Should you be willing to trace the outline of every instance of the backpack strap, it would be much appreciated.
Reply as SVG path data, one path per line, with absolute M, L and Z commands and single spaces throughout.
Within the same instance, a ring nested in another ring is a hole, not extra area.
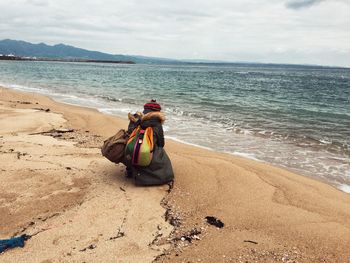
M 141 129 L 140 128 L 137 140 L 134 147 L 134 151 L 132 163 L 137 164 L 139 161 L 140 149 L 142 144 L 144 140 L 145 130 Z

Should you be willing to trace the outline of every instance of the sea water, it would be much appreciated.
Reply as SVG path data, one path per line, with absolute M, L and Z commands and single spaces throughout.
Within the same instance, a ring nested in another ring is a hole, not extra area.
M 231 64 L 213 65 L 135 65 L 80 63 L 10 61 L 0 61 L 0 84 L 11 88 L 42 93 L 50 96 L 59 101 L 97 108 L 102 112 L 125 117 L 127 113 L 142 110 L 143 104 L 153 98 L 157 99 L 167 116 L 167 120 L 164 126 L 166 136 L 184 142 L 273 164 L 301 174 L 323 180 L 345 191 L 350 192 L 350 69 L 303 66 Z

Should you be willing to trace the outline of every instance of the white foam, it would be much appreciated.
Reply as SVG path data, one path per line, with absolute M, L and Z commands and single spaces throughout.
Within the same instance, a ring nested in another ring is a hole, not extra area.
M 102 113 L 106 114 L 113 115 L 113 114 L 115 110 L 112 108 L 98 108 L 98 112 L 99 111 Z
M 326 144 L 332 144 L 332 141 L 326 140 L 327 139 L 323 139 L 319 140 L 321 143 Z
M 136 112 L 136 110 L 132 110 L 131 108 L 116 108 L 111 106 L 111 107 L 106 108 L 97 107 L 97 110 L 101 112 L 102 113 L 106 114 L 113 115 L 120 117 L 126 117 L 129 112 Z
M 167 138 L 177 142 L 179 142 L 183 144 L 194 146 L 200 148 L 212 151 L 216 151 L 214 149 L 204 146 L 199 145 L 192 143 L 190 143 L 185 141 L 172 136 L 165 136 L 165 138 Z
M 225 152 L 229 154 L 238 156 L 253 160 L 261 162 L 263 162 L 263 161 L 257 158 L 256 157 L 254 154 L 250 154 L 241 152 L 233 151 L 235 152 Z
M 349 193 L 350 195 L 350 186 L 346 184 L 339 184 L 337 188 L 342 191 L 346 193 Z
M 167 125 L 163 125 L 163 130 L 166 132 L 170 130 L 170 127 Z
M 207 150 L 213 151 L 217 151 L 215 149 L 207 147 L 192 143 L 188 142 L 185 141 L 172 136 L 165 136 L 165 138 L 168 138 L 177 142 L 179 142 L 188 145 L 200 148 Z M 235 151 L 236 152 L 223 151 L 223 152 L 228 154 L 242 157 L 248 159 L 254 160 L 260 162 L 265 162 L 261 160 L 256 158 L 255 155 L 246 153 L 239 152 Z
M 31 87 L 15 84 L 12 84 L 8 85 L 4 85 L 7 86 L 10 88 L 17 90 L 26 91 L 30 91 L 34 92 L 43 93 L 47 94 L 48 92 L 48 90 L 41 88 L 37 88 Z
M 131 108 L 121 108 L 121 107 L 117 109 L 119 112 L 123 113 L 136 112 L 136 110 L 132 110 Z

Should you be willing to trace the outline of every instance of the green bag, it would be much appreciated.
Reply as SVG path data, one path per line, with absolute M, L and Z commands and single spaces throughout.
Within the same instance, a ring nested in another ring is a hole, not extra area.
M 148 127 L 145 129 L 143 129 L 139 126 L 135 128 L 130 136 L 125 148 L 125 154 L 127 161 L 131 160 L 131 164 L 135 166 L 149 166 L 152 160 L 153 154 L 154 144 L 153 135 L 153 131 L 152 127 Z

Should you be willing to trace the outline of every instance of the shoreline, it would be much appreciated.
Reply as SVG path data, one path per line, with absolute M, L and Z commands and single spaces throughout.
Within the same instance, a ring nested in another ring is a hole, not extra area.
M 272 262 L 286 260 L 301 262 L 346 262 L 350 257 L 348 249 L 350 242 L 350 196 L 324 183 L 263 163 L 227 154 L 195 147 L 170 140 L 166 141 L 166 149 L 173 163 L 175 175 L 175 185 L 168 195 L 165 188 L 138 188 L 126 182 L 122 175 L 122 167 L 116 167 L 104 159 L 97 150 L 98 141 L 112 135 L 118 128 L 127 125 L 127 121 L 101 113 L 96 110 L 60 103 L 42 95 L 15 91 L 11 89 L 0 88 L 1 104 L 10 107 L 1 114 L 10 114 L 5 111 L 21 109 L 30 110 L 28 117 L 32 121 L 34 112 L 42 114 L 57 114 L 63 116 L 67 123 L 55 115 L 59 125 L 69 124 L 77 130 L 78 143 L 73 146 L 64 144 L 51 150 L 60 158 L 64 158 L 58 150 L 62 147 L 73 147 L 74 151 L 82 151 L 80 155 L 84 162 L 68 165 L 75 170 L 82 169 L 79 178 L 83 185 L 73 186 L 73 192 L 79 193 L 79 202 L 87 203 L 103 193 L 106 181 L 114 186 L 108 188 L 109 193 L 119 192 L 124 193 L 120 188 L 132 193 L 132 213 L 140 214 L 141 204 L 134 200 L 147 201 L 153 203 L 146 210 L 154 207 L 165 196 L 162 202 L 166 209 L 165 216 L 171 227 L 162 219 L 164 208 L 157 209 L 158 216 L 152 215 L 157 224 L 162 224 L 161 230 L 155 225 L 149 229 L 148 235 L 136 228 L 133 232 L 135 238 L 141 233 L 142 238 L 151 240 L 162 232 L 161 238 L 155 238 L 155 243 L 165 243 L 171 248 L 150 253 L 148 259 L 157 257 L 159 262 L 170 262 L 195 261 L 210 262 L 220 260 L 236 262 L 258 260 L 262 262 Z M 58 215 L 41 222 L 37 219 L 34 225 L 29 225 L 34 215 L 28 216 L 28 211 L 24 213 L 23 223 L 12 227 L 7 232 L 2 229 L 1 237 L 6 233 L 12 233 L 16 229 L 26 226 L 30 230 L 40 230 L 42 225 L 48 224 L 58 226 L 62 229 L 68 225 L 75 225 L 73 233 L 80 233 L 83 227 L 78 225 L 85 212 L 91 217 L 96 217 L 98 213 L 109 211 L 111 216 L 118 211 L 118 204 L 112 209 L 108 209 L 102 204 L 112 202 L 109 196 L 102 196 L 92 207 L 88 205 L 82 208 L 76 203 L 66 203 L 66 199 L 62 200 L 62 209 Z M 39 233 L 29 241 L 24 249 L 15 249 L 0 255 L 1 260 L 15 256 L 19 258 L 25 257 L 24 251 L 30 252 L 44 240 L 52 242 L 56 238 L 64 238 L 48 230 Z M 112 255 L 110 249 L 116 253 L 107 241 L 97 240 L 97 249 L 87 249 L 88 253 L 80 253 L 66 252 L 64 260 L 73 260 L 72 256 L 89 260 L 105 254 L 104 260 L 108 260 Z M 224 224 L 224 228 L 217 228 L 205 222 L 208 215 L 220 219 Z M 6 200 L 0 208 L 4 210 L 9 200 L 18 200 L 9 193 L 5 197 L 3 192 L 0 197 Z M 52 253 L 60 255 L 61 259 L 66 242 L 61 242 Z M 80 148 L 92 138 L 96 138 L 95 144 L 86 148 L 89 154 Z M 131 251 L 136 254 L 149 249 L 147 242 L 143 242 L 147 248 L 138 247 Z M 32 107 L 51 108 L 48 113 L 39 110 L 35 111 Z M 107 171 L 104 170 L 109 166 L 107 179 L 97 179 Z M 70 176 L 71 170 L 64 168 L 59 172 Z M 9 164 L 15 164 L 22 159 L 13 158 Z M 106 231 L 105 226 L 96 226 L 101 231 Z M 87 160 L 93 163 L 85 170 Z M 14 142 L 16 138 L 9 139 L 2 133 L 2 137 Z M 122 206 L 127 206 L 129 201 L 124 199 Z M 5 173 L 11 179 L 11 173 L 6 170 L 1 176 Z M 88 138 L 80 137 L 88 131 Z M 34 145 L 32 151 L 38 151 L 38 146 Z M 125 257 L 125 262 L 132 262 L 130 258 Z M 72 143 L 73 139 L 67 138 L 67 143 Z M 126 248 L 130 249 L 131 243 L 126 243 Z M 17 147 L 25 147 L 19 141 Z M 123 242 L 125 238 L 120 238 L 116 242 Z M 23 140 L 28 136 L 19 134 Z M 61 186 L 54 191 L 63 191 Z M 85 183 L 84 178 L 90 179 Z
M 337 178 L 342 180 L 337 181 L 333 178 L 318 174 L 314 176 L 313 171 L 306 170 L 300 171 L 303 170 L 299 167 L 291 167 L 286 164 L 282 163 L 274 162 L 260 158 L 256 157 L 254 153 L 243 152 L 235 151 L 234 152 L 228 151 L 221 151 L 217 149 L 206 146 L 185 141 L 185 140 L 177 138 L 173 136 L 166 136 L 166 138 L 170 139 L 176 142 L 212 151 L 231 155 L 235 157 L 240 157 L 259 162 L 265 163 L 288 171 L 293 173 L 325 183 L 337 189 L 346 193 L 350 194 L 350 183 L 349 179 L 345 179 Z M 35 89 L 31 90 L 33 88 L 23 87 L 9 87 L 3 86 L 4 88 L 21 92 L 32 92 L 48 97 L 54 101 L 60 103 L 66 104 L 67 105 L 81 107 L 96 110 L 102 114 L 105 114 L 122 120 L 127 114 L 123 116 L 119 113 L 113 113 L 108 110 L 102 109 L 97 106 L 97 104 L 94 106 L 88 106 L 85 104 L 87 102 L 87 98 L 84 97 L 85 103 L 72 102 L 67 101 L 64 99 L 60 99 L 60 95 L 64 98 L 63 94 L 52 94 L 43 92 L 39 89 Z

